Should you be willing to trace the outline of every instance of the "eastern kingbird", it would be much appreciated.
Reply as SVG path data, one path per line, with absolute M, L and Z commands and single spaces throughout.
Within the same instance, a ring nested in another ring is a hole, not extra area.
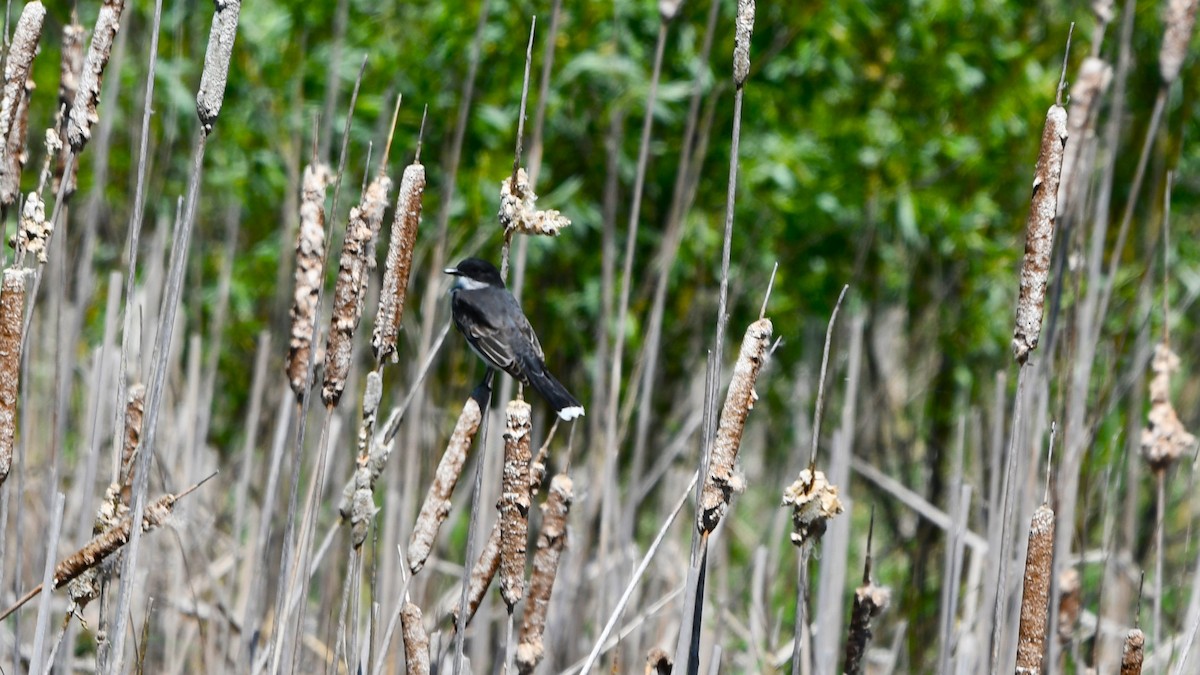
M 457 279 L 450 293 L 453 320 L 473 351 L 491 367 L 505 371 L 520 382 L 535 389 L 555 410 L 561 419 L 569 421 L 585 414 L 584 408 L 546 368 L 543 351 L 538 339 L 515 298 L 506 288 L 497 268 L 489 262 L 476 258 L 466 258 L 453 268 L 443 270 Z

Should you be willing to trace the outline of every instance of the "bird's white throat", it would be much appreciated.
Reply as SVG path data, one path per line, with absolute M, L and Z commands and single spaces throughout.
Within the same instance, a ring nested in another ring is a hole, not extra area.
M 456 277 L 454 288 L 469 291 L 480 290 L 490 287 L 487 283 L 464 276 L 461 275 Z

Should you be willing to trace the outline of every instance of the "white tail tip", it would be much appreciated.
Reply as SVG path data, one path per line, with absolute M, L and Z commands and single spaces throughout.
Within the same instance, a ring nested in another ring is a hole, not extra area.
M 585 412 L 584 408 L 581 406 L 569 406 L 558 411 L 557 413 L 560 418 L 565 421 L 571 421 L 579 417 L 584 416 Z

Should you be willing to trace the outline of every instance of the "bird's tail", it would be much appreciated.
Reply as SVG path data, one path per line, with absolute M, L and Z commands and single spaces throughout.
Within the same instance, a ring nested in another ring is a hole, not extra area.
M 552 375 L 544 368 L 532 368 L 528 374 L 529 384 L 535 390 L 553 407 L 560 418 L 565 421 L 570 421 L 585 414 L 584 408 L 576 398 Z

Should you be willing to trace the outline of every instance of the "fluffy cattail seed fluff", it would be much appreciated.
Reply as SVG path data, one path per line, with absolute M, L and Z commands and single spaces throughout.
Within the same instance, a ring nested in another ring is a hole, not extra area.
M 1198 0 L 1167 0 L 1164 19 L 1165 29 L 1159 56 L 1160 74 L 1165 85 L 1171 85 L 1178 76 L 1183 63 L 1186 57 L 1196 20 Z
M 505 178 L 501 187 L 501 205 L 498 217 L 506 235 L 513 232 L 529 235 L 557 236 L 562 229 L 570 225 L 571 221 L 556 210 L 537 210 L 536 205 L 537 197 L 530 184 L 524 168 L 519 168 L 517 172 L 517 184 L 514 192 L 511 176 Z
M 107 66 L 125 4 L 124 0 L 104 0 L 99 12 L 88 51 L 82 69 L 77 93 L 71 109 L 67 130 L 67 139 L 74 153 L 81 152 L 90 138 L 92 125 L 99 120 L 97 109 L 104 72 Z
M 697 525 L 701 532 L 710 532 L 715 529 L 728 506 L 733 493 L 742 491 L 744 485 L 735 465 L 748 414 L 757 398 L 754 388 L 756 380 L 767 357 L 773 326 L 769 319 L 763 318 L 751 324 L 745 333 L 721 414 L 717 432 L 710 455 L 709 470 L 701 496 Z
M 1142 432 L 1140 443 L 1143 457 L 1155 471 L 1163 471 L 1195 446 L 1196 438 L 1183 425 L 1170 399 L 1170 385 L 1171 373 L 1179 368 L 1179 358 L 1164 341 L 1156 345 L 1150 368 L 1154 373 L 1150 383 L 1150 409 L 1147 416 L 1147 423 Z
M 749 74 L 750 62 L 749 54 L 750 44 L 754 26 L 756 8 L 754 0 L 738 0 L 735 34 L 734 61 L 733 71 L 736 88 L 742 88 Z
M 1016 668 L 1017 675 L 1035 675 L 1041 672 L 1049 607 L 1049 595 L 1053 555 L 1055 520 L 1053 510 L 1043 504 L 1034 513 L 1030 530 L 1020 616 Z
M 14 245 L 19 261 L 25 252 L 34 253 L 37 257 L 38 262 L 43 264 L 47 262 L 47 254 L 48 242 L 52 232 L 52 223 L 46 220 L 45 206 L 37 191 L 30 191 L 22 207 L 19 231 L 14 234 Z
M 843 509 L 837 486 L 830 484 L 822 471 L 812 471 L 806 468 L 800 472 L 798 479 L 783 491 L 782 506 L 790 506 L 793 510 L 793 530 L 790 537 L 793 544 L 802 548 L 814 544 L 825 532 L 828 520 L 841 513 Z
M 374 240 L 379 230 L 387 203 L 391 182 L 387 175 L 379 175 L 368 187 L 361 204 L 351 209 L 348 225 L 340 257 L 338 275 L 334 295 L 333 314 L 325 351 L 325 377 L 321 395 L 326 406 L 336 406 L 344 389 L 349 372 L 353 350 L 353 337 L 361 317 L 369 267 L 373 267 Z
M 501 529 L 500 550 L 501 554 L 500 571 L 501 594 L 511 615 L 514 605 L 524 596 L 524 579 L 528 530 L 528 514 L 530 505 L 531 421 L 531 407 L 523 400 L 509 401 L 506 409 L 505 452 L 502 479 L 502 492 L 499 504 Z
M 0 485 L 2 485 L 10 472 L 15 438 L 16 410 L 19 387 L 20 358 L 26 289 L 24 271 L 11 267 L 4 270 L 2 284 L 0 288 Z
M 516 654 L 516 660 L 521 674 L 532 673 L 544 655 L 543 637 L 551 596 L 559 562 L 566 540 L 567 533 L 566 522 L 573 499 L 573 482 L 567 474 L 559 474 L 552 479 L 547 500 L 542 506 L 543 518 L 533 562 L 533 568 L 520 639 Z
M 1056 104 L 1050 107 L 1046 118 L 1034 177 L 1030 211 L 1027 219 L 1025 252 L 1020 275 L 1020 288 L 1012 346 L 1015 358 L 1023 365 L 1032 350 L 1036 348 L 1039 340 L 1050 264 L 1060 179 L 1067 133 L 1067 116 L 1064 108 Z
M 220 112 L 226 87 L 232 52 L 237 30 L 241 0 L 215 0 L 215 7 L 201 80 L 196 99 L 196 108 L 198 116 L 206 133 L 210 132 Z
M 296 266 L 293 305 L 291 311 L 291 330 L 287 368 L 290 384 L 298 400 L 302 397 L 307 386 L 308 370 L 312 352 L 312 340 L 319 295 L 323 279 L 323 259 L 325 247 L 325 209 L 324 204 L 326 189 L 334 176 L 327 165 L 311 163 L 304 171 L 301 190 L 300 218 L 296 249 Z
M 376 359 L 381 362 L 387 357 L 396 362 L 396 345 L 406 297 L 416 236 L 421 216 L 422 197 L 426 182 L 424 165 L 415 162 L 405 168 L 402 178 L 392 227 L 377 315 L 372 337 L 372 346 Z

